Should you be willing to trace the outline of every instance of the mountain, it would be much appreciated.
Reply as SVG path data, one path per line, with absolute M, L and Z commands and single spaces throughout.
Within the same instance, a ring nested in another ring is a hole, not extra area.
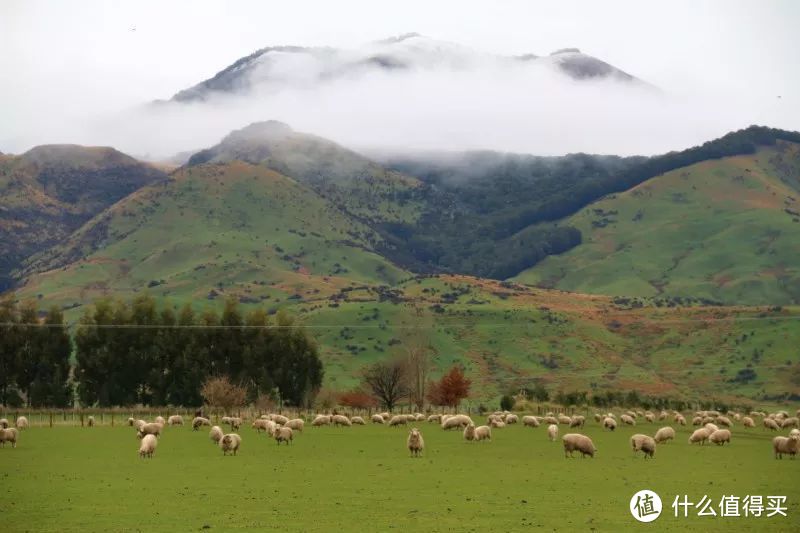
M 566 253 L 552 256 L 515 277 L 516 281 L 565 290 L 609 295 L 689 297 L 731 304 L 800 304 L 800 143 L 779 141 L 774 145 L 760 147 L 753 153 L 703 161 L 658 175 L 622 192 L 606 196 L 555 224 L 576 228 L 582 233 L 582 243 Z
M 184 103 L 205 101 L 215 97 L 250 93 L 256 90 L 275 91 L 286 89 L 307 89 L 347 78 L 351 80 L 379 74 L 391 76 L 414 71 L 443 72 L 453 71 L 484 70 L 488 72 L 493 68 L 527 69 L 541 67 L 579 81 L 588 80 L 609 79 L 627 83 L 645 84 L 633 76 L 601 60 L 586 54 L 575 48 L 562 49 L 547 56 L 528 54 L 516 56 L 504 56 L 481 53 L 462 45 L 436 40 L 414 33 L 374 42 L 355 50 L 345 50 L 325 47 L 278 46 L 266 47 L 239 59 L 212 77 L 175 94 L 170 101 Z
M 86 147 L 74 145 L 48 145 L 36 147 L 19 156 L 0 155 L 0 253 L 0 291 L 13 282 L 12 272 L 28 257 L 64 240 L 84 223 L 118 200 L 143 186 L 167 178 L 164 173 L 111 148 L 105 147 Z

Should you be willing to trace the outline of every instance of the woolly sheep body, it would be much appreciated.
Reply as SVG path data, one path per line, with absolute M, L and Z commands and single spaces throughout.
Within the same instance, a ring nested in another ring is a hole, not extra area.
M 624 424 L 633 426 L 637 425 L 635 419 L 631 416 L 627 414 L 623 414 L 620 419 Z
M 755 427 L 755 423 L 753 419 L 753 418 L 746 416 L 742 418 L 742 423 L 743 427 L 747 428 L 751 428 Z
M 90 427 L 94 427 L 95 423 L 95 420 L 93 416 L 88 416 L 87 421 L 87 426 Z
M 489 424 L 490 428 L 504 428 L 506 424 L 504 421 L 498 418 L 492 418 Z
M 565 457 L 573 457 L 573 451 L 579 451 L 582 457 L 588 455 L 593 458 L 596 451 L 595 446 L 590 438 L 581 434 L 571 433 L 563 436 L 562 441 L 565 453 Z
M 286 424 L 289 420 L 287 417 L 279 414 L 271 414 L 270 416 L 271 420 L 277 423 L 277 424 L 282 425 Z
M 654 437 L 655 442 L 659 444 L 664 443 L 675 438 L 675 432 L 673 428 L 668 426 L 666 426 L 659 429 L 656 433 Z
M 446 418 L 441 424 L 442 429 L 448 430 L 449 429 L 465 427 L 469 424 L 474 424 L 471 418 L 464 414 L 460 414 Z
M 254 428 L 259 434 L 261 430 L 268 431 L 268 423 L 272 421 L 264 419 L 258 419 L 254 420 L 250 427 Z
M 644 417 L 649 423 L 654 423 L 655 421 L 655 415 L 652 413 L 646 413 Z
M 603 422 L 603 427 L 610 430 L 610 431 L 614 431 L 617 427 L 617 423 L 615 419 L 608 417 L 606 417 Z
M 792 427 L 796 428 L 800 427 L 800 420 L 796 417 L 790 417 L 784 419 L 781 424 L 781 428 L 787 428 Z M 17 425 L 19 428 L 19 423 Z
M 645 460 L 648 456 L 653 459 L 656 448 L 656 443 L 655 439 L 647 435 L 641 434 L 635 434 L 630 438 L 631 445 L 634 453 L 642 450 Z
M 138 429 L 137 436 L 141 438 L 146 435 L 151 435 L 160 436 L 164 425 L 154 422 L 152 423 L 147 423 L 143 425 Z
M 317 427 L 325 425 L 330 425 L 331 421 L 331 415 L 317 415 L 312 422 L 312 427 Z M 374 414 L 373 418 L 374 420 L 374 416 L 378 416 Z
M 224 456 L 231 452 L 235 456 L 240 448 L 242 439 L 238 434 L 234 433 L 226 434 L 220 439 L 218 444 L 222 451 Z
M 730 427 L 734 426 L 731 420 L 727 417 L 723 416 L 720 416 L 716 418 L 715 423 L 719 426 Z
M 709 434 L 710 434 L 720 429 L 716 424 L 710 423 L 706 423 L 704 426 L 705 428 L 709 430 Z
M 152 434 L 147 434 L 142 438 L 139 449 L 138 454 L 140 458 L 152 458 L 158 443 L 156 436 Z
M 218 444 L 223 437 L 223 433 L 222 429 L 218 426 L 212 426 L 209 433 L 209 437 L 213 442 Z
M 718 445 L 722 445 L 727 442 L 730 443 L 731 436 L 731 432 L 727 429 L 718 429 L 710 434 L 708 440 L 713 443 Z
M 786 437 L 778 436 L 773 439 L 773 448 L 776 459 L 782 459 L 783 454 L 788 454 L 792 460 L 800 449 L 800 435 L 792 435 L 794 436 Z
M 540 423 L 536 416 L 523 416 L 522 421 L 523 426 L 530 427 L 539 427 Z
M 17 418 L 16 422 L 16 426 L 18 430 L 28 429 L 29 425 L 28 419 L 25 416 L 21 416 Z
M 559 424 L 569 425 L 572 421 L 571 417 L 567 416 L 563 414 L 559 414 L 557 418 Z
M 363 418 L 359 416 L 354 416 L 350 418 L 351 423 L 355 425 L 365 425 L 365 422 Z
M 507 414 L 504 421 L 506 425 L 516 424 L 520 421 L 517 415 L 513 414 Z
M 463 438 L 467 441 L 471 441 L 475 440 L 475 426 L 472 424 L 468 424 L 465 428 L 463 432 Z
M 552 416 L 545 416 L 541 421 L 547 424 L 558 424 L 558 419 Z
M 333 425 L 338 426 L 348 426 L 346 427 L 352 426 L 351 420 L 346 417 L 347 416 L 339 415 L 333 415 L 332 420 Z
M 184 423 L 183 417 L 180 415 L 173 415 L 168 418 L 168 425 L 173 426 L 180 425 L 181 427 Z
M 16 428 L 0 428 L 0 446 L 5 447 L 5 442 L 11 442 L 12 448 L 16 448 L 18 435 L 18 432 Z
M 780 429 L 778 423 L 773 419 L 768 418 L 764 418 L 763 423 L 764 427 L 771 430 L 776 431 Z
M 484 425 L 476 428 L 475 431 L 475 440 L 478 441 L 487 440 L 491 440 L 491 427 Z
M 409 433 L 407 440 L 407 447 L 413 457 L 419 457 L 422 453 L 424 449 L 424 440 L 422 435 L 420 431 L 416 428 L 412 428 Z
M 699 442 L 702 446 L 709 437 L 709 431 L 705 428 L 699 428 L 692 433 L 688 440 L 689 444 L 697 443 Z
M 585 417 L 581 415 L 576 415 L 571 418 L 570 427 L 570 428 L 575 427 L 583 427 L 585 423 Z
M 211 424 L 209 420 L 203 417 L 196 417 L 193 419 L 192 426 L 194 431 L 198 431 L 200 427 L 206 425 L 206 426 L 210 426 Z
M 9 427 L 9 423 L 8 419 L 4 418 L 0 418 L 0 428 L 4 429 Z
M 395 426 L 406 425 L 407 421 L 405 417 L 400 415 L 395 415 L 389 420 L 388 424 L 391 428 L 391 426 Z
M 161 416 L 157 416 L 154 420 L 155 423 L 160 423 L 158 424 L 166 425 L 166 420 Z
M 291 430 L 302 432 L 304 428 L 304 421 L 298 417 L 297 419 L 293 419 L 288 421 L 284 426 L 293 429 Z M 361 422 L 363 425 L 363 420 Z
M 557 439 L 559 430 L 558 425 L 554 424 L 552 424 L 548 426 L 547 431 L 549 440 L 553 442 Z
M 276 427 L 274 433 L 274 437 L 278 446 L 282 442 L 286 442 L 287 446 L 293 439 L 293 430 L 288 427 Z
M 385 421 L 383 417 L 379 414 L 373 414 L 371 417 L 371 422 L 374 424 L 385 424 Z
M 442 415 L 434 414 L 433 414 L 429 416 L 428 415 L 427 422 L 432 423 L 441 423 L 441 421 Z

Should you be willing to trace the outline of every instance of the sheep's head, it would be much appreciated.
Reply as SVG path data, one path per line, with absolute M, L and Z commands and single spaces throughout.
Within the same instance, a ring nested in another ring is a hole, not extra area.
M 141 440 L 143 438 L 144 434 L 142 431 L 137 431 L 137 438 Z

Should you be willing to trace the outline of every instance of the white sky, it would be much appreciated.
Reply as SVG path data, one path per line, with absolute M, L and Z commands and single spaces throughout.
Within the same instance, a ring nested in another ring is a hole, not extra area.
M 75 1 L 1 0 L 0 5 L 0 151 L 20 151 L 44 142 L 92 142 L 103 145 L 102 139 L 70 138 L 70 126 L 85 118 L 116 111 L 174 93 L 207 78 L 240 57 L 264 46 L 284 44 L 356 47 L 366 42 L 411 31 L 498 54 L 547 53 L 562 47 L 577 47 L 679 97 L 720 99 L 735 107 L 737 99 L 760 103 L 747 118 L 770 126 L 799 129 L 800 62 L 799 51 L 800 3 L 792 0 L 648 1 L 432 1 L 260 1 Z

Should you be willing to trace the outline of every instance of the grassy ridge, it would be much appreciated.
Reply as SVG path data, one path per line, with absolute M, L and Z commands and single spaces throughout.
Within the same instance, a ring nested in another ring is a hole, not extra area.
M 591 421 L 583 431 L 593 439 L 599 452 L 594 459 L 565 459 L 560 442 L 548 442 L 544 428 L 532 429 L 515 426 L 493 431 L 493 442 L 465 443 L 459 431 L 446 432 L 428 423 L 421 425 L 427 447 L 423 458 L 411 459 L 405 449 L 406 430 L 386 427 L 309 428 L 289 446 L 280 446 L 247 427 L 240 431 L 244 441 L 238 457 L 226 457 L 208 440 L 207 431 L 194 432 L 188 427 L 166 429 L 153 460 L 137 458 L 138 442 L 131 427 L 34 428 L 22 433 L 18 449 L 0 449 L 5 475 L 0 497 L 6 529 L 37 531 L 170 531 L 264 529 L 278 527 L 285 531 L 384 531 L 396 528 L 428 531 L 545 529 L 619 531 L 637 526 L 627 507 L 634 492 L 647 488 L 659 493 L 665 508 L 655 524 L 660 529 L 683 527 L 708 531 L 795 531 L 800 505 L 800 487 L 795 481 L 800 462 L 772 459 L 771 432 L 734 428 L 731 446 L 689 446 L 686 441 L 690 428 L 677 428 L 677 440 L 658 447 L 654 461 L 632 456 L 628 438 L 635 432 L 653 434 L 659 426 L 648 424 L 606 433 Z M 677 518 L 670 506 L 675 496 L 685 494 L 694 502 L 707 495 L 717 504 L 722 495 L 786 495 L 788 517 Z

